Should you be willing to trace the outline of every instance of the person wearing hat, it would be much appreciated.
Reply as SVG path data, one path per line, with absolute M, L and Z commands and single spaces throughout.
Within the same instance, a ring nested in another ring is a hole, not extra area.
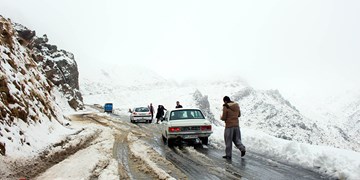
M 225 156 L 222 157 L 226 159 L 231 159 L 232 155 L 232 143 L 234 143 L 237 148 L 241 151 L 241 157 L 242 157 L 246 154 L 246 149 L 244 145 L 242 144 L 241 139 L 241 134 L 239 124 L 239 118 L 241 115 L 239 104 L 232 101 L 230 99 L 227 95 L 223 99 L 224 104 L 222 113 L 221 118 L 225 123 L 225 125 L 224 138 L 226 147 L 225 150 Z

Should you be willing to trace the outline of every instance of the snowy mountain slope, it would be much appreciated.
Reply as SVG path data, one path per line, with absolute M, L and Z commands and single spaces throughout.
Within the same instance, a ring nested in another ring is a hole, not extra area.
M 323 121 L 334 126 L 338 126 L 343 130 L 342 134 L 346 134 L 349 140 L 356 142 L 360 142 L 360 131 L 359 133 L 360 125 L 360 119 L 359 115 L 360 109 L 360 91 L 353 89 L 340 92 L 329 97 L 324 97 L 315 99 L 312 101 L 299 103 L 300 108 L 304 114 L 312 119 L 315 119 L 319 121 Z
M 158 75 L 154 72 L 143 67 L 130 65 L 125 66 L 102 64 L 95 67 L 86 69 L 80 72 L 80 78 L 81 92 L 84 98 L 84 103 L 89 104 L 100 104 L 102 105 L 107 102 L 113 102 L 116 109 L 126 112 L 129 108 L 133 108 L 135 106 L 146 106 L 152 103 L 155 105 L 163 104 L 166 108 L 170 108 L 175 105 L 176 99 L 181 101 L 182 96 L 191 97 L 191 94 L 183 94 L 177 90 L 178 86 L 176 82 L 167 80 Z
M 314 119 L 310 119 L 302 115 L 299 111 L 280 95 L 279 91 L 256 91 L 250 88 L 238 92 L 233 95 L 234 99 L 240 102 L 244 115 L 242 119 L 246 127 L 250 127 L 253 129 L 259 129 L 271 135 L 285 139 L 309 143 L 311 144 L 324 145 L 341 148 L 347 148 L 355 150 L 360 147 L 357 141 L 349 137 L 345 128 L 339 125 Z
M 47 78 L 46 73 L 33 58 L 34 53 L 32 49 L 28 48 L 30 42 L 20 37 L 19 33 L 14 27 L 11 21 L 0 16 L 0 106 L 0 145 L 1 155 L 15 158 L 34 155 L 50 142 L 53 142 L 60 138 L 61 134 L 65 134 L 73 132 L 64 126 L 69 122 L 63 116 L 64 110 L 68 112 L 71 108 L 64 94 Z M 32 33 L 27 37 L 33 37 Z
M 360 90 L 354 90 L 348 90 L 334 94 L 330 96 L 313 98 L 309 99 L 306 99 L 306 101 L 302 101 L 298 98 L 294 98 L 295 101 L 297 101 L 297 105 L 305 115 L 313 119 L 322 119 L 326 120 L 327 119 L 332 121 L 336 123 L 345 123 L 352 114 L 356 113 L 356 111 L 360 110 Z
M 85 95 L 90 93 L 97 94 L 102 94 L 107 93 L 118 90 L 127 89 L 140 90 L 145 89 L 149 89 L 155 87 L 169 87 L 176 86 L 176 81 L 169 81 L 156 74 L 156 73 L 141 66 L 129 65 L 120 66 L 115 64 L 108 64 L 102 63 L 94 66 L 89 65 L 85 69 L 81 69 L 81 79 L 80 81 L 82 93 Z M 97 87 L 96 89 L 93 89 L 93 85 Z M 95 85 L 92 83 L 96 83 Z
M 283 98 L 279 91 L 263 91 L 255 90 L 247 85 L 247 83 L 243 81 L 229 78 L 221 83 L 204 83 L 200 85 L 196 85 L 196 88 L 203 94 L 207 95 L 211 111 L 217 120 L 221 114 L 222 106 L 222 97 L 227 95 L 240 104 L 243 115 L 240 119 L 240 126 L 248 128 L 260 130 L 270 135 L 284 139 L 293 140 L 312 144 L 323 145 L 348 149 L 358 150 L 360 146 L 359 142 L 356 137 L 352 136 L 347 126 L 337 121 L 326 121 L 322 119 L 310 119 L 305 116 L 294 106 L 290 102 Z
M 344 114 L 344 118 L 346 119 L 344 123 L 344 127 L 345 125 L 349 131 L 349 133 L 348 133 L 350 137 L 351 138 L 358 142 L 360 142 L 360 91 L 357 91 L 352 93 L 347 93 L 353 98 L 349 98 L 351 99 L 345 102 L 347 102 L 341 109 L 343 110 Z

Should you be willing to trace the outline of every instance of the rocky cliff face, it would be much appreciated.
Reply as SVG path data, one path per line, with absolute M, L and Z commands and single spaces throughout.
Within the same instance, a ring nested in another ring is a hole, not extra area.
M 71 54 L 61 50 L 57 50 L 54 46 L 48 45 L 44 39 L 35 37 L 35 32 L 27 29 L 19 25 L 14 25 L 11 21 L 0 16 L 0 154 L 6 155 L 8 151 L 13 153 L 33 151 L 33 147 L 40 144 L 43 137 L 59 131 L 66 131 L 65 125 L 68 123 L 64 117 L 62 112 L 64 108 L 69 109 L 69 105 L 75 109 L 82 109 L 81 95 L 78 93 L 77 72 L 76 64 Z M 38 134 L 40 137 L 31 137 L 31 134 Z
M 46 35 L 39 37 L 36 36 L 35 31 L 30 30 L 23 26 L 19 24 L 15 24 L 14 27 L 17 32 L 18 36 L 18 41 L 24 45 L 32 51 L 31 57 L 32 57 L 40 68 L 44 71 L 46 76 L 66 97 L 70 106 L 76 110 L 83 109 L 83 102 L 82 96 L 79 90 L 79 74 L 76 62 L 73 54 L 64 50 L 60 50 L 54 45 L 48 44 L 48 39 Z
M 197 107 L 202 111 L 207 119 L 209 119 L 210 122 L 216 125 L 221 125 L 221 123 L 215 119 L 214 115 L 211 111 L 209 100 L 207 95 L 202 95 L 202 93 L 198 90 L 196 90 L 193 95 L 193 97 Z

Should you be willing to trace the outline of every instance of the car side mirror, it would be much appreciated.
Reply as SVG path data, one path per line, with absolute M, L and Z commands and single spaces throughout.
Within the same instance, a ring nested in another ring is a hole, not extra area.
M 128 112 L 131 113 L 132 113 L 132 110 L 129 108 Z

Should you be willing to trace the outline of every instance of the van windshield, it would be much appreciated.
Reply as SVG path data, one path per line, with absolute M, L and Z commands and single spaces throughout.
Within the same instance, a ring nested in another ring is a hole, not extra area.
M 195 110 L 180 110 L 172 111 L 170 115 L 170 120 L 176 120 L 193 119 L 205 119 L 205 118 L 200 110 L 193 109 Z

